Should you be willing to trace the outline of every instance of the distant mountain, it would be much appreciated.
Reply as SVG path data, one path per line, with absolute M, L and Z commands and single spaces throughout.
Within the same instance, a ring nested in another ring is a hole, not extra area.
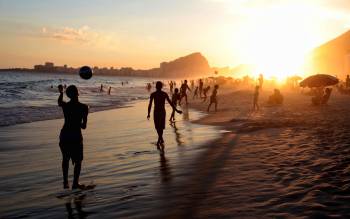
M 332 74 L 336 75 L 341 78 L 344 78 L 346 74 L 350 74 L 350 31 L 349 31 L 313 50 L 311 57 L 311 70 L 316 73 L 323 73 Z
M 198 53 L 193 53 L 189 55 L 175 59 L 175 60 L 167 62 L 162 62 L 160 65 L 160 76 L 167 77 L 193 77 L 198 76 L 207 75 L 212 71 L 207 60 L 202 54 L 197 52 Z

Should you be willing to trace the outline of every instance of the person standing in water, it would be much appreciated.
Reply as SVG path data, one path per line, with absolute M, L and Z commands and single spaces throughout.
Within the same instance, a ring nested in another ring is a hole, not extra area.
M 172 96 L 171 103 L 172 101 L 173 106 L 175 106 L 176 107 L 178 102 L 180 98 L 179 92 L 178 88 L 175 88 L 174 93 Z M 169 120 L 171 122 L 175 121 L 175 108 L 173 108 L 171 116 Z
M 110 86 L 108 90 L 108 95 L 111 95 L 111 91 L 112 87 Z
M 79 179 L 83 157 L 83 137 L 80 129 L 86 129 L 87 125 L 88 110 L 88 106 L 79 102 L 78 96 L 79 96 L 78 90 L 76 86 L 70 85 L 66 90 L 66 94 L 70 99 L 69 103 L 63 100 L 63 86 L 59 84 L 58 88 L 60 94 L 58 100 L 58 105 L 62 108 L 64 116 L 64 124 L 61 130 L 59 138 L 59 144 L 62 154 L 62 162 L 63 184 L 64 189 L 69 188 L 68 175 L 69 166 L 69 162 L 71 159 L 74 166 L 74 177 L 72 187 L 72 189 L 83 189 L 84 185 L 79 185 Z
M 168 102 L 175 111 L 181 114 L 182 112 L 176 109 L 176 106 L 174 106 L 166 92 L 162 91 L 163 83 L 157 80 L 156 85 L 156 91 L 154 92 L 150 95 L 150 99 L 148 107 L 148 112 L 147 119 L 149 119 L 153 101 L 155 105 L 153 117 L 154 117 L 154 124 L 158 135 L 157 148 L 159 150 L 164 151 L 164 146 L 163 131 L 165 128 L 165 121 L 166 115 L 165 104 L 165 100 L 169 101 Z M 159 147 L 162 146 L 162 148 Z
M 259 91 L 260 87 L 258 86 L 256 86 L 255 89 L 253 101 L 253 110 L 256 111 L 254 110 L 259 110 L 259 106 L 258 102 L 259 96 Z
M 187 82 L 187 80 L 184 80 L 184 82 L 181 86 L 180 91 L 181 95 L 180 93 L 180 99 L 179 104 L 181 104 L 181 100 L 185 97 L 186 104 L 188 104 L 187 92 L 187 88 L 190 92 L 191 90 L 188 85 Z
M 220 86 L 216 85 L 215 84 L 214 89 L 211 96 L 210 97 L 210 102 L 207 109 L 208 113 L 210 109 L 210 108 L 213 103 L 215 104 L 215 113 L 217 110 L 217 104 L 218 106 L 217 97 L 217 91 L 219 87 Z

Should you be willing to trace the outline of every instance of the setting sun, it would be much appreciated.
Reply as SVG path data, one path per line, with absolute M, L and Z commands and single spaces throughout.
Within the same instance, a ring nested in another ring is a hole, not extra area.
M 298 7 L 294 7 L 290 4 L 271 6 L 263 10 L 250 10 L 251 17 L 245 21 L 241 39 L 242 44 L 243 58 L 249 63 L 254 66 L 254 72 L 252 73 L 255 77 L 262 72 L 267 77 L 273 77 L 280 81 L 284 80 L 288 76 L 297 74 L 302 76 L 306 74 L 304 66 L 307 55 L 318 42 L 318 36 L 321 35 L 314 20 L 309 15 L 310 11 L 307 5 L 298 5 Z

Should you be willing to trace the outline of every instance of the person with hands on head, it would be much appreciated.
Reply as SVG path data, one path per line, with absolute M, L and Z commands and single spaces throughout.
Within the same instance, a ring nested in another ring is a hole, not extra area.
M 163 83 L 157 80 L 156 85 L 156 91 L 154 92 L 150 95 L 150 99 L 148 107 L 148 112 L 147 119 L 149 119 L 153 101 L 154 101 L 154 112 L 153 116 L 155 128 L 158 134 L 157 149 L 163 152 L 164 152 L 164 146 L 163 131 L 165 128 L 166 111 L 165 108 L 165 100 L 168 100 L 167 101 L 176 112 L 181 114 L 183 112 L 179 110 L 178 110 L 174 104 L 173 104 L 168 95 L 166 92 L 162 91 Z

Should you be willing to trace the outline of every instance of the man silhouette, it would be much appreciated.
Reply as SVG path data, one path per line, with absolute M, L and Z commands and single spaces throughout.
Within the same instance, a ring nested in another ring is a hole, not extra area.
M 188 104 L 187 90 L 187 88 L 190 92 L 191 90 L 188 85 L 187 82 L 187 80 L 184 80 L 184 82 L 181 86 L 180 91 L 181 95 L 180 93 L 180 99 L 179 104 L 181 105 L 182 98 L 185 97 L 186 104 Z
M 81 129 L 85 129 L 87 125 L 88 106 L 79 102 L 78 97 L 79 95 L 77 87 L 73 85 L 68 86 L 66 90 L 66 94 L 71 100 L 68 102 L 63 101 L 63 86 L 59 84 L 58 88 L 60 93 L 58 100 L 58 105 L 62 108 L 64 116 L 64 124 L 61 130 L 60 135 L 60 140 L 59 144 L 62 154 L 62 161 L 63 183 L 63 188 L 69 188 L 68 178 L 69 162 L 71 158 L 74 168 L 74 177 L 72 187 L 72 189 L 83 188 L 84 186 L 79 184 L 79 178 L 81 169 L 81 165 L 83 158 L 83 139 Z
M 148 112 L 147 119 L 149 119 L 153 101 L 155 106 L 154 109 L 154 122 L 155 128 L 158 134 L 157 149 L 164 151 L 164 146 L 163 131 L 165 128 L 165 120 L 166 116 L 165 105 L 165 100 L 169 101 L 168 102 L 175 111 L 179 113 L 183 113 L 181 111 L 177 110 L 169 98 L 168 94 L 162 90 L 163 85 L 162 82 L 158 81 L 156 83 L 156 91 L 154 92 L 150 95 L 150 99 L 148 107 Z M 159 147 L 162 146 L 162 148 Z

